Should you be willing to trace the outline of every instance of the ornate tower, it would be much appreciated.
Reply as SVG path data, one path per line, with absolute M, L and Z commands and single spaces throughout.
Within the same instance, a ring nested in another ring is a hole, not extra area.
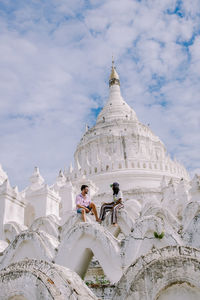
M 139 121 L 134 110 L 128 105 L 121 95 L 120 86 L 120 79 L 115 67 L 113 60 L 109 82 L 109 97 L 105 105 L 99 114 L 95 125 L 86 131 L 77 147 L 74 156 L 74 167 L 73 171 L 67 174 L 68 180 L 71 180 L 74 185 L 84 176 L 94 182 L 99 190 L 97 197 L 99 199 L 109 197 L 110 191 L 109 184 L 113 181 L 119 181 L 122 189 L 127 198 L 136 198 L 142 201 L 148 198 L 156 197 L 160 198 L 160 184 L 163 176 L 169 179 L 172 177 L 177 182 L 182 178 L 189 180 L 188 174 L 183 166 L 170 158 L 162 141 L 152 132 L 150 128 Z

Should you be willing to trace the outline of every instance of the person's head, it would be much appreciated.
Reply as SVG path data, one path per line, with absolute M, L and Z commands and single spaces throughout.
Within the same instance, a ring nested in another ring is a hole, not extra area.
M 89 189 L 87 185 L 82 185 L 81 188 L 81 192 L 85 194 L 87 194 Z
M 112 184 L 111 183 L 112 190 L 113 188 L 113 193 L 115 194 L 119 194 L 118 193 L 120 189 L 119 188 L 119 183 L 115 182 Z

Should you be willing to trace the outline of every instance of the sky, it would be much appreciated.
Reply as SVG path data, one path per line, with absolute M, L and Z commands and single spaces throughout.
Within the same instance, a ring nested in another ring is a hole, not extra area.
M 77 145 L 85 129 L 85 124 L 94 125 L 98 113 L 108 98 L 108 80 L 111 67 L 112 54 L 114 54 L 116 67 L 120 76 L 122 96 L 135 111 L 140 121 L 145 124 L 150 124 L 150 128 L 164 143 L 169 153 L 185 166 L 192 176 L 196 173 L 200 173 L 200 0 L 143 0 L 45 0 L 41 1 L 37 0 L 0 0 L 0 162 L 13 186 L 18 185 L 21 190 L 29 184 L 29 178 L 35 166 L 39 167 L 46 183 L 53 184 L 60 169 L 68 168 Z

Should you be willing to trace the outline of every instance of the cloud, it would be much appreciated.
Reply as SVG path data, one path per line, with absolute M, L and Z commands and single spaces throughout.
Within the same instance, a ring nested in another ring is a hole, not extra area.
M 140 120 L 145 123 L 149 123 L 153 131 L 162 139 L 171 155 L 177 157 L 192 173 L 200 168 L 200 112 L 200 55 L 199 14 L 200 4 L 198 0 L 192 1 L 159 0 L 147 1 L 126 0 L 122 1 L 77 0 L 71 1 L 62 0 L 56 1 L 18 1 L 2 0 L 0 6 L 0 155 L 0 161 L 7 172 L 13 185 L 17 184 L 23 189 L 28 183 L 28 179 L 35 165 L 39 166 L 42 174 L 48 183 L 52 183 L 56 177 L 59 169 L 69 165 L 78 142 L 84 131 L 85 123 L 93 124 L 99 107 L 103 107 L 108 95 L 108 79 L 113 52 L 121 80 L 122 93 L 127 102 L 134 108 Z

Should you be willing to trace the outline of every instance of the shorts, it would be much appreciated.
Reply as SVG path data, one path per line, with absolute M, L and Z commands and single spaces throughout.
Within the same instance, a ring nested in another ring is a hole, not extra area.
M 83 208 L 78 208 L 77 211 L 77 213 L 82 213 Z M 86 208 L 87 208 L 91 211 L 92 208 L 88 205 Z

